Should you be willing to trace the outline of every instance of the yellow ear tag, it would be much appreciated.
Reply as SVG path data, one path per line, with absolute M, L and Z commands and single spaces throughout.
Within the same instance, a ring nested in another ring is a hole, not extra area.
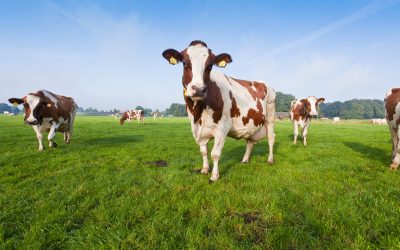
M 16 107 L 18 106 L 18 103 L 17 102 L 13 102 L 13 106 Z
M 219 67 L 223 67 L 223 69 L 226 65 L 226 63 L 223 59 L 223 61 L 220 61 L 218 64 Z
M 185 87 L 184 90 L 184 96 L 187 96 L 187 91 Z
M 173 57 L 172 56 L 169 60 L 170 64 L 174 65 L 177 64 L 177 60 Z
M 51 103 L 48 103 L 46 106 L 50 108 L 52 105 Z

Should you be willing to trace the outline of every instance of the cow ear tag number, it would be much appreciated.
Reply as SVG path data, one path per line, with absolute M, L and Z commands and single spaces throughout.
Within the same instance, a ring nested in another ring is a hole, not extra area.
M 177 64 L 177 60 L 173 57 L 172 56 L 169 60 L 169 63 L 173 65 Z
M 223 60 L 219 62 L 218 65 L 220 67 L 224 68 L 226 66 L 226 62 Z

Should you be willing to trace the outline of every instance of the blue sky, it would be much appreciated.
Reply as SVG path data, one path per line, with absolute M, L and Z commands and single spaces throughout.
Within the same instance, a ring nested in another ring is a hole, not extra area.
M 183 103 L 181 80 L 182 66 L 171 66 L 161 56 L 162 51 L 168 48 L 183 50 L 192 40 L 201 39 L 216 53 L 229 53 L 234 61 L 224 69 L 214 68 L 239 79 L 264 80 L 278 91 L 294 94 L 298 98 L 314 95 L 326 98 L 328 102 L 356 98 L 372 98 L 383 99 L 387 89 L 400 84 L 400 0 L 364 1 L 359 0 L 325 1 L 199 1 L 150 1 L 122 0 L 118 1 L 52 0 L 5 0 L 0 2 L 0 102 L 5 102 L 10 97 L 19 97 L 29 92 L 44 89 L 74 97 L 80 106 L 104 109 L 128 109 L 138 105 L 163 110 L 173 102 Z

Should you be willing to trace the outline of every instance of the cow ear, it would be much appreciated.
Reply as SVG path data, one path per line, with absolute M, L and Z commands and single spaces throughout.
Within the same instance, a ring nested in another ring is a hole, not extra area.
M 319 102 L 317 103 L 321 103 L 325 101 L 325 98 L 319 98 L 317 101 Z
M 176 50 L 172 49 L 166 49 L 162 54 L 165 59 L 171 64 L 174 65 L 182 61 L 183 59 L 183 57 L 181 53 Z
M 307 103 L 307 99 L 301 99 L 300 102 L 306 105 L 307 105 L 308 101 Z
M 7 100 L 12 104 L 14 105 L 12 106 L 17 106 L 23 103 L 23 99 L 17 98 L 11 98 Z
M 214 64 L 217 66 L 223 68 L 227 66 L 225 65 L 232 62 L 232 59 L 230 55 L 226 53 L 221 53 L 223 54 L 220 54 L 216 56 L 215 55 Z

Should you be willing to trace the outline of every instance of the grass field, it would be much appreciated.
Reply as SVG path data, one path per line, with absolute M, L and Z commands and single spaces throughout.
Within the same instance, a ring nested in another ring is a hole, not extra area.
M 22 117 L 0 117 L 0 249 L 28 248 L 41 249 L 73 248 L 78 249 L 118 248 L 155 249 L 218 249 L 273 248 L 277 249 L 334 248 L 400 248 L 400 171 L 389 171 L 391 143 L 387 127 L 349 121 L 333 127 L 330 122 L 313 121 L 309 129 L 308 146 L 292 145 L 292 129 L 290 121 L 276 122 L 275 164 L 267 167 L 267 142 L 263 141 L 255 146 L 250 164 L 240 164 L 245 149 L 245 141 L 227 140 L 220 163 L 220 180 L 212 185 L 207 182 L 209 177 L 194 172 L 201 167 L 202 158 L 191 134 L 188 118 L 148 119 L 146 125 L 130 124 L 120 125 L 116 119 L 109 117 L 77 117 L 71 145 L 63 145 L 61 133 L 56 135 L 57 147 L 38 152 L 34 130 L 22 123 Z M 161 168 L 152 162 L 164 159 L 169 165 Z

